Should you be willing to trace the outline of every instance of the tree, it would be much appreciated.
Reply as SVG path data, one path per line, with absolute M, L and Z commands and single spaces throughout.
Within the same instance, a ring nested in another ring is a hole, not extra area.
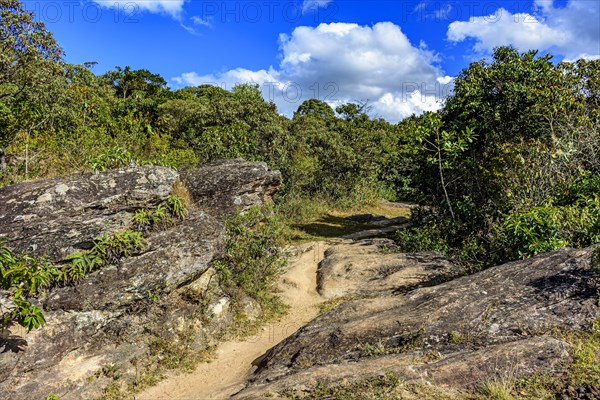
M 311 115 L 315 115 L 325 120 L 329 120 L 335 118 L 335 114 L 332 108 L 326 103 L 320 100 L 316 99 L 310 99 L 305 101 L 299 106 L 297 110 L 294 114 L 294 119 L 304 116 Z
M 60 63 L 64 54 L 54 39 L 51 33 L 46 30 L 43 22 L 35 22 L 33 13 L 25 10 L 19 0 L 0 0 L 0 100 L 16 95 L 25 90 L 30 82 L 26 79 L 32 68 L 32 64 L 36 65 L 41 61 L 48 61 L 52 63 Z
M 62 64 L 63 52 L 42 22 L 35 22 L 32 13 L 24 9 L 22 3 L 17 0 L 0 0 L 0 146 L 8 145 L 20 132 L 25 136 L 26 146 L 26 171 L 27 169 L 29 136 L 35 131 L 40 129 L 52 122 L 52 110 L 58 92 L 64 87 Z
M 124 68 L 116 67 L 116 70 L 107 72 L 104 76 L 115 88 L 116 96 L 124 99 L 132 97 L 141 98 L 150 98 L 163 93 L 166 88 L 167 84 L 164 78 L 145 69 L 136 70 L 132 70 L 129 65 Z

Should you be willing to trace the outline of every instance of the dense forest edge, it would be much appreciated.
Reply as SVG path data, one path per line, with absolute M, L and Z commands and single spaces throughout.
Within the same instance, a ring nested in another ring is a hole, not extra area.
M 0 0 L 0 186 L 84 171 L 102 171 L 134 165 L 156 165 L 181 170 L 217 160 L 232 158 L 266 162 L 271 169 L 282 172 L 283 184 L 266 224 L 260 225 L 264 213 L 232 218 L 227 229 L 239 238 L 228 243 L 229 254 L 220 267 L 221 278 L 271 307 L 273 316 L 284 311 L 269 291 L 285 260 L 277 250 L 254 270 L 238 270 L 243 258 L 259 257 L 271 248 L 307 238 L 301 227 L 335 210 L 376 208 L 380 200 L 409 202 L 421 205 L 412 211 L 411 226 L 392 235 L 402 252 L 434 251 L 447 256 L 471 274 L 496 265 L 568 247 L 584 248 L 600 242 L 600 60 L 556 63 L 552 55 L 506 47 L 497 48 L 491 58 L 472 63 L 455 78 L 453 90 L 439 111 L 416 115 L 394 124 L 371 115 L 368 103 L 347 103 L 334 108 L 318 98 L 303 102 L 290 119 L 279 114 L 275 104 L 264 100 L 257 85 L 239 84 L 230 91 L 208 85 L 172 90 L 163 77 L 150 71 L 120 67 L 101 75 L 94 74 L 94 63 L 75 65 L 64 62 L 65 53 L 42 23 L 17 0 Z M 13 291 L 25 310 L 23 315 L 3 314 L 3 325 L 16 321 L 32 330 L 43 325 L 43 316 L 27 300 L 53 281 L 26 271 L 50 269 L 43 261 L 16 255 L 0 243 L 0 289 Z M 600 386 L 598 360 L 600 344 L 596 326 L 588 336 L 574 335 L 573 340 L 584 345 L 577 385 Z M 174 197 L 165 205 L 168 219 L 184 218 L 183 198 Z M 125 238 L 106 238 L 135 248 L 144 240 L 139 234 Z M 235 227 L 250 224 L 261 226 L 260 237 L 241 237 L 248 232 Z M 313 397 L 344 393 L 355 389 L 322 388 Z M 553 387 L 546 376 L 533 383 Z M 377 383 L 367 381 L 358 385 L 378 388 Z M 268 270 L 267 280 L 254 272 Z M 76 279 L 70 276 L 59 278 L 68 284 Z M 594 258 L 600 275 L 600 254 Z M 385 377 L 395 386 L 394 377 Z

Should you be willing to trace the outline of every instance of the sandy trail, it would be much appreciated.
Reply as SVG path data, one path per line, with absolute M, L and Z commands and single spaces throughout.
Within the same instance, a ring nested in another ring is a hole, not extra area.
M 328 246 L 324 241 L 297 246 L 298 254 L 290 260 L 288 271 L 281 277 L 280 286 L 282 300 L 290 307 L 287 315 L 263 328 L 262 332 L 254 337 L 222 343 L 216 351 L 216 358 L 209 363 L 202 363 L 194 372 L 170 377 L 135 398 L 141 400 L 188 400 L 225 399 L 242 389 L 256 367 L 251 363 L 281 341 L 289 336 L 317 316 L 318 312 L 317 305 L 323 300 L 316 291 L 317 264 L 323 259 L 324 252 Z

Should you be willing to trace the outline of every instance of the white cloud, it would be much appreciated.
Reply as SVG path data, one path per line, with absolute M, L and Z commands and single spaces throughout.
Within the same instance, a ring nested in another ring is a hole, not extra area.
M 582 56 L 594 58 L 600 55 L 600 1 L 569 0 L 566 7 L 556 8 L 552 0 L 535 0 L 533 14 L 521 13 L 513 14 L 502 8 L 498 9 L 496 13 L 488 16 L 471 17 L 468 21 L 455 21 L 450 24 L 447 33 L 447 38 L 453 42 L 460 42 L 470 39 L 475 39 L 474 50 L 481 53 L 491 52 L 494 47 L 505 45 L 512 45 L 523 51 L 532 49 L 543 50 L 548 50 L 571 59 L 575 59 Z
M 208 17 L 204 18 L 197 16 L 193 16 L 190 18 L 194 25 L 199 26 L 211 27 L 213 26 L 212 17 Z
M 439 101 L 451 85 L 451 78 L 445 77 L 435 65 L 436 55 L 424 46 L 414 47 L 398 26 L 388 21 L 371 26 L 343 23 L 320 24 L 316 27 L 299 26 L 289 35 L 280 35 L 281 61 L 278 67 L 255 71 L 239 68 L 214 75 L 201 76 L 191 71 L 173 79 L 179 86 L 212 83 L 230 89 L 237 82 L 253 82 L 259 84 L 266 99 L 275 101 L 280 111 L 286 115 L 291 115 L 304 100 L 313 97 L 326 101 L 332 105 L 353 101 L 367 101 L 374 106 L 374 113 L 392 121 L 397 121 L 412 114 L 439 108 Z
M 326 8 L 332 1 L 333 0 L 304 0 L 302 6 L 302 12 L 304 13 L 322 8 Z
M 96 3 L 107 8 L 115 8 L 119 10 L 125 10 L 132 11 L 131 6 L 135 7 L 135 11 L 145 11 L 153 13 L 166 13 L 174 18 L 179 19 L 183 10 L 184 3 L 188 0 L 92 0 Z

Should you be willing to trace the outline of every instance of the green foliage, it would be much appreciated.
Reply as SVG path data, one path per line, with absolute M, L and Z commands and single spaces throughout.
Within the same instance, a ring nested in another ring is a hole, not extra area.
M 462 342 L 463 342 L 464 339 L 460 332 L 455 331 L 451 331 L 448 335 L 448 342 L 452 344 L 458 344 Z
M 11 292 L 11 299 L 14 307 L 6 312 L 2 312 L 2 328 L 6 327 L 15 322 L 27 329 L 29 331 L 36 329 L 46 324 L 41 308 L 33 304 L 23 296 L 23 293 L 21 289 L 13 289 Z
M 141 232 L 126 230 L 112 234 L 105 234 L 96 239 L 94 247 L 89 252 L 92 258 L 99 257 L 107 263 L 117 262 L 120 258 L 129 256 L 133 253 L 141 251 L 145 247 L 146 242 Z
M 29 330 L 38 328 L 44 325 L 45 321 L 41 308 L 31 303 L 30 299 L 38 297 L 43 290 L 60 283 L 64 284 L 80 282 L 88 274 L 108 263 L 116 262 L 120 258 L 141 250 L 145 245 L 145 240 L 140 232 L 128 231 L 123 231 L 111 235 L 105 234 L 95 240 L 94 245 L 90 250 L 73 253 L 64 258 L 62 266 L 57 266 L 43 258 L 35 258 L 25 254 L 16 256 L 9 248 L 0 244 L 0 288 L 9 292 L 12 305 L 6 309 L 0 309 L 2 330 L 13 323 L 17 323 Z
M 575 385 L 595 387 L 600 387 L 600 320 L 596 320 L 592 325 L 588 332 L 572 334 L 567 338 L 572 347 L 573 363 L 569 371 L 570 379 Z
M 400 378 L 391 372 L 388 372 L 381 376 L 364 379 L 340 385 L 331 385 L 322 381 L 318 381 L 314 388 L 307 392 L 301 392 L 294 390 L 288 390 L 285 394 L 288 399 L 333 399 L 337 400 L 360 399 L 392 399 L 405 398 L 401 395 L 404 384 Z
M 104 234 L 96 239 L 92 248 L 88 250 L 72 253 L 64 258 L 62 268 L 53 267 L 54 273 L 52 277 L 56 282 L 69 283 L 75 283 L 81 281 L 90 273 L 98 269 L 107 264 L 116 262 L 121 258 L 142 250 L 146 243 L 142 233 L 128 230 L 111 234 Z M 53 281 L 49 281 L 49 285 Z
M 511 48 L 497 48 L 491 62 L 474 62 L 457 77 L 454 92 L 440 111 L 403 121 L 402 128 L 415 133 L 415 140 L 406 142 L 413 165 L 408 181 L 420 198 L 430 205 L 428 216 L 417 216 L 415 228 L 399 234 L 399 245 L 405 249 L 424 249 L 440 251 L 468 264 L 471 271 L 521 257 L 526 257 L 568 246 L 588 246 L 600 241 L 600 178 L 600 108 L 597 100 L 600 92 L 596 77 L 600 69 L 599 61 L 579 61 L 575 64 L 552 62 L 550 55 L 538 56 L 536 52 L 521 53 Z
M 494 400 L 515 400 L 512 394 L 516 386 L 515 380 L 511 377 L 496 377 L 487 380 L 481 383 L 479 388 L 479 393 L 487 399 Z
M 17 288 L 23 292 L 30 296 L 35 296 L 43 289 L 48 287 L 51 283 L 54 266 L 45 259 L 40 258 L 36 258 L 23 254 L 16 256 L 5 246 L 0 246 L 0 284 L 3 289 L 8 290 L 12 288 Z
M 226 226 L 228 238 L 224 257 L 216 263 L 216 267 L 220 274 L 220 278 L 224 285 L 241 289 L 246 294 L 257 300 L 263 307 L 276 305 L 273 295 L 276 282 L 286 264 L 286 257 L 280 246 L 279 239 L 281 227 L 271 210 L 255 207 L 227 219 Z
M 185 219 L 187 211 L 187 206 L 185 200 L 180 196 L 175 195 L 171 195 L 166 202 L 166 206 L 170 213 L 175 217 L 181 220 Z
M 11 304 L 6 309 L 0 306 L 0 325 L 2 329 L 16 322 L 28 330 L 37 329 L 46 323 L 40 308 L 29 301 L 30 297 L 35 297 L 44 289 L 49 287 L 58 270 L 45 259 L 37 259 L 24 254 L 14 255 L 10 249 L 0 243 L 0 289 L 8 291 Z
M 121 168 L 129 165 L 134 161 L 131 153 L 122 147 L 116 146 L 109 149 L 104 153 L 88 159 L 87 163 L 92 170 L 102 172 L 111 169 Z
M 33 13 L 26 10 L 19 0 L 0 0 L 0 7 L 0 76 L 0 147 L 12 142 L 19 131 L 26 131 L 30 133 L 46 125 L 52 117 L 44 114 L 55 108 L 57 89 L 61 84 L 60 74 L 63 52 L 42 22 L 36 22 Z
M 567 206 L 541 206 L 514 213 L 506 217 L 504 221 L 504 232 L 507 237 L 512 249 L 516 249 L 521 257 L 531 256 L 565 247 L 583 247 L 600 242 L 600 196 L 596 195 L 596 197 L 586 202 Z
M 143 209 L 137 209 L 133 217 L 133 221 L 134 225 L 137 230 L 144 231 L 148 229 L 153 225 L 154 220 L 154 216 L 151 210 Z
M 187 88 L 174 93 L 173 98 L 160 105 L 158 123 L 164 131 L 176 139 L 182 140 L 194 149 L 201 163 L 219 159 L 240 157 L 250 160 L 263 160 L 269 149 L 269 142 L 283 130 L 283 118 L 277 114 L 275 106 L 264 101 L 257 86 L 249 85 L 236 85 L 231 92 L 215 87 L 205 85 L 195 88 Z
M 64 283 L 73 282 L 77 282 L 83 280 L 87 274 L 104 265 L 104 259 L 98 254 L 96 245 L 90 252 L 78 252 L 68 255 L 64 260 L 67 264 L 62 268 L 60 278 Z
M 133 219 L 134 226 L 138 231 L 145 232 L 152 230 L 157 230 L 164 229 L 173 224 L 174 220 L 184 220 L 187 213 L 187 207 L 186 202 L 181 196 L 171 195 L 167 200 L 159 204 L 156 209 L 152 210 L 142 209 L 136 210 Z

